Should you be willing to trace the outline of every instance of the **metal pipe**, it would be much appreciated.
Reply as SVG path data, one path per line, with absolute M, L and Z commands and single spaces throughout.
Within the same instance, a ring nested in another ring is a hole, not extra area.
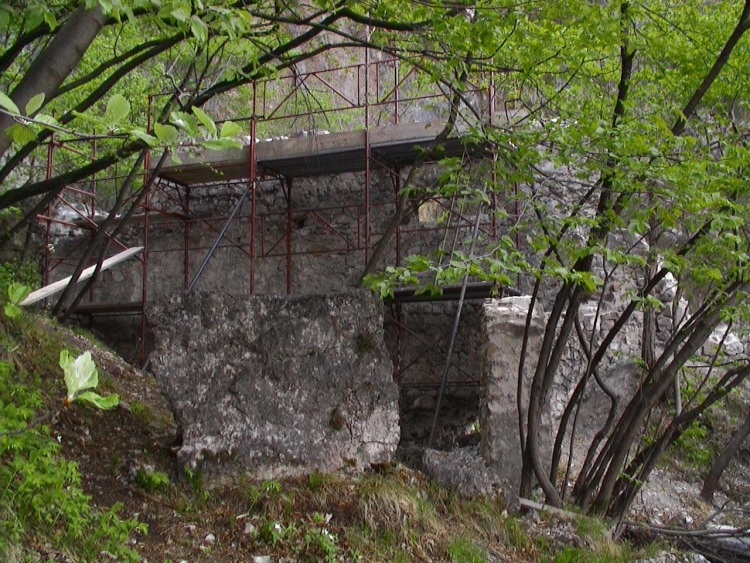
M 397 126 L 399 123 L 399 82 L 398 78 L 399 72 L 399 63 L 398 58 L 394 64 L 394 122 Z
M 455 317 L 445 364 L 438 394 L 438 398 L 427 446 L 429 449 L 432 445 L 446 384 L 461 315 L 469 277 L 467 272 L 463 280 Z M 478 205 L 471 243 L 468 255 L 470 259 L 473 254 L 474 246 L 478 236 L 482 205 L 481 200 Z
M 249 177 L 248 186 L 251 191 L 250 228 L 250 251 L 249 284 L 250 294 L 254 294 L 255 266 L 255 233 L 256 193 L 255 187 L 256 179 L 256 157 L 255 153 L 256 145 L 257 121 L 257 81 L 253 81 L 253 87 L 252 91 L 253 99 L 253 115 L 250 124 L 250 135 L 251 137 L 249 149 Z M 264 91 L 264 107 L 265 105 L 265 89 Z
M 48 221 L 46 225 L 45 242 L 45 253 L 44 282 L 44 286 L 49 285 L 49 277 L 51 258 L 51 254 L 50 250 L 51 244 L 51 232 L 50 234 L 51 225 Z M 47 151 L 46 178 L 48 181 L 52 176 L 52 167 L 54 144 L 54 131 L 50 136 L 50 140 Z M 52 204 L 51 202 L 47 204 L 47 216 L 52 217 Z
M 370 195 L 369 191 L 370 185 L 370 162 L 369 113 L 369 72 L 370 58 L 369 49 L 365 48 L 365 82 L 364 86 L 365 100 L 365 129 L 364 133 L 365 137 L 365 178 L 364 195 L 365 201 L 364 220 L 365 265 L 369 264 L 370 238 Z M 369 25 L 366 29 L 366 33 L 369 41 Z
M 286 197 L 287 203 L 286 218 L 287 222 L 286 243 L 286 291 L 287 295 L 291 295 L 291 257 L 292 249 L 291 245 L 292 231 L 292 180 L 287 178 L 286 185 Z
M 188 287 L 188 292 L 192 291 L 218 246 L 225 235 L 234 218 L 241 207 L 248 193 L 253 192 L 253 182 L 249 182 L 247 187 L 231 214 L 225 223 L 217 238 L 202 263 L 198 271 Z
M 190 227 L 191 221 L 184 221 L 183 224 L 183 290 L 187 291 L 189 280 L 189 245 Z M 182 209 L 189 215 L 190 211 L 190 201 L 191 191 L 190 187 L 186 187 L 185 202 Z

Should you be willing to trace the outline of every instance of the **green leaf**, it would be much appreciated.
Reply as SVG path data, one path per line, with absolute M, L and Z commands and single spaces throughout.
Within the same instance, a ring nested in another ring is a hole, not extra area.
M 203 42 L 207 41 L 208 37 L 208 28 L 206 24 L 199 17 L 195 15 L 191 17 L 191 32 L 199 41 Z
M 242 142 L 230 139 L 214 139 L 210 140 L 202 141 L 198 144 L 210 150 L 219 150 L 231 148 L 239 149 L 242 148 Z
M 106 110 L 106 120 L 108 125 L 114 126 L 120 123 L 130 112 L 130 104 L 125 97 L 120 94 L 115 94 L 108 102 Z
M 155 137 L 141 130 L 137 129 L 134 129 L 129 131 L 130 136 L 134 137 L 143 141 L 151 147 L 155 147 L 159 144 L 159 140 Z
M 11 319 L 20 316 L 22 312 L 20 308 L 12 303 L 8 302 L 4 306 L 3 310 L 6 317 Z
M 20 112 L 17 106 L 11 99 L 11 98 L 4 93 L 0 91 L 0 105 L 4 109 L 16 115 L 20 115 Z
M 219 137 L 223 138 L 235 136 L 241 134 L 243 130 L 240 126 L 233 122 L 229 121 L 225 121 L 222 125 L 220 130 Z
M 26 115 L 29 116 L 33 114 L 39 110 L 42 106 L 44 102 L 45 98 L 45 93 L 39 93 L 31 98 L 26 105 Z
M 60 126 L 59 122 L 53 117 L 49 115 L 45 114 L 39 114 L 34 117 L 36 123 L 48 126 L 51 128 L 55 128 Z
M 10 14 L 9 10 L 8 12 L 5 5 L 0 8 L 0 31 L 4 31 L 8 28 L 10 21 Z
M 170 121 L 176 126 L 184 130 L 192 137 L 198 136 L 199 132 L 197 122 L 194 116 L 191 115 L 184 112 L 175 111 L 170 114 Z
M 117 394 L 111 394 L 105 397 L 102 396 L 94 392 L 87 391 L 78 395 L 74 400 L 88 402 L 103 410 L 107 410 L 116 407 L 119 403 L 119 398 Z
M 64 370 L 64 379 L 67 391 L 67 402 L 73 401 L 80 392 L 86 389 L 95 388 L 98 384 L 98 372 L 96 366 L 91 357 L 91 353 L 87 351 L 74 359 L 68 351 L 64 349 L 60 352 L 59 366 Z
M 19 303 L 30 293 L 31 289 L 27 286 L 23 284 L 17 282 L 13 282 L 7 287 L 8 301 L 16 306 Z
M 204 111 L 197 107 L 193 107 L 192 110 L 195 115 L 198 119 L 204 126 L 209 132 L 211 136 L 215 138 L 217 135 L 217 129 L 216 125 L 211 117 L 207 115 Z
M 177 143 L 177 129 L 171 125 L 167 125 L 159 123 L 154 123 L 154 131 L 159 140 L 163 144 L 171 146 Z
M 36 132 L 29 126 L 19 123 L 15 123 L 5 130 L 6 136 L 14 142 L 21 144 L 26 144 L 35 140 L 36 138 Z
M 182 7 L 177 7 L 170 12 L 170 15 L 176 20 L 180 22 L 187 22 L 190 17 L 189 12 Z

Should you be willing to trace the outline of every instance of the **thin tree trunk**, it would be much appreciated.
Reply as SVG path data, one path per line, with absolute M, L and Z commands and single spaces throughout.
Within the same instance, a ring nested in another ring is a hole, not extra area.
M 85 268 L 91 255 L 93 254 L 97 246 L 107 237 L 106 231 L 115 219 L 120 209 L 125 198 L 125 194 L 131 189 L 132 184 L 139 172 L 147 151 L 145 148 L 140 154 L 133 165 L 130 172 L 119 190 L 114 204 L 107 217 L 102 224 L 95 232 L 92 239 L 80 258 L 75 270 L 71 276 L 70 281 L 61 294 L 52 310 L 52 315 L 56 317 L 60 317 L 66 301 L 77 283 L 82 272 Z
M 731 439 L 720 455 L 714 462 L 705 478 L 703 487 L 700 493 L 700 497 L 708 502 L 712 502 L 714 494 L 717 488 L 722 475 L 731 460 L 736 454 L 748 436 L 750 436 L 750 413 L 742 426 L 736 430 Z

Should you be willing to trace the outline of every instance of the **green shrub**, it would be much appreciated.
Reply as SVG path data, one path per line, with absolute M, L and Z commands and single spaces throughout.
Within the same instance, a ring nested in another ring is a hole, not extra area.
M 165 490 L 169 487 L 170 483 L 169 477 L 166 473 L 158 471 L 152 471 L 141 468 L 136 471 L 135 482 L 143 489 L 148 492 L 153 492 Z
M 119 504 L 102 514 L 91 508 L 89 496 L 85 495 L 81 487 L 81 477 L 76 463 L 64 459 L 60 454 L 60 446 L 49 436 L 47 428 L 34 424 L 35 411 L 41 407 L 40 390 L 30 388 L 23 382 L 10 362 L 0 362 L 0 555 L 6 556 L 15 546 L 31 544 L 31 538 L 42 536 L 86 559 L 95 560 L 100 552 L 105 551 L 124 561 L 139 561 L 139 555 L 125 545 L 125 541 L 135 529 L 145 534 L 146 526 L 133 519 L 122 520 L 118 516 Z

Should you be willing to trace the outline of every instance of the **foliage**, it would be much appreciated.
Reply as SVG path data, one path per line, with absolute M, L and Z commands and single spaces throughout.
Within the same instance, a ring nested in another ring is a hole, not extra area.
M 4 307 L 4 313 L 7 318 L 17 318 L 22 314 L 19 305 L 30 292 L 30 288 L 22 284 L 15 282 L 13 282 L 8 285 L 6 290 L 7 294 L 7 298 Z
M 339 550 L 337 543 L 338 537 L 325 528 L 319 529 L 315 528 L 308 531 L 305 536 L 305 543 L 307 547 L 321 554 L 326 562 L 332 563 L 337 560 L 337 554 Z
M 91 353 L 87 351 L 75 358 L 66 350 L 61 350 L 59 366 L 63 369 L 65 383 L 67 391 L 66 405 L 76 400 L 90 403 L 103 410 L 114 408 L 118 405 L 119 399 L 117 395 L 113 394 L 103 397 L 92 391 L 86 391 L 98 387 L 98 371 L 91 357 Z
M 697 419 L 682 433 L 675 443 L 675 447 L 691 465 L 699 469 L 707 469 L 710 465 L 712 457 L 712 449 L 707 446 L 707 428 Z
M 38 265 L 30 261 L 22 264 L 17 261 L 11 261 L 0 264 L 0 294 L 7 295 L 8 288 L 11 284 L 16 283 L 26 286 L 32 289 L 38 287 Z
M 750 362 L 745 358 L 720 367 L 721 351 L 710 358 L 701 355 L 704 343 L 723 322 L 737 327 L 750 321 L 747 299 L 750 288 L 750 212 L 745 173 L 748 160 L 746 87 L 750 57 L 746 35 L 750 27 L 750 2 L 723 1 L 709 9 L 687 2 L 593 3 L 576 1 L 535 6 L 532 12 L 520 7 L 505 21 L 487 20 L 503 43 L 492 62 L 506 66 L 500 98 L 507 110 L 494 127 L 477 127 L 475 141 L 489 147 L 496 158 L 490 183 L 477 181 L 468 167 L 449 162 L 434 191 L 416 191 L 409 200 L 414 207 L 432 197 L 462 195 L 476 206 L 491 194 L 515 213 L 498 215 L 502 236 L 497 246 L 479 239 L 475 250 L 468 244 L 405 260 L 401 267 L 387 267 L 365 279 L 384 298 L 398 285 L 418 285 L 424 292 L 468 278 L 513 286 L 517 275 L 535 303 L 541 300 L 547 313 L 540 355 L 527 362 L 532 368 L 529 400 L 518 407 L 527 414 L 521 428 L 525 443 L 520 495 L 527 498 L 538 481 L 549 504 L 561 507 L 566 496 L 585 513 L 603 513 L 621 519 L 663 452 L 710 407 L 750 376 Z M 576 456 L 586 460 L 570 491 L 560 464 L 574 446 L 578 404 L 588 386 L 600 385 L 598 377 L 618 350 L 622 332 L 636 326 L 642 314 L 641 387 L 623 406 L 611 392 L 607 422 Z M 588 359 L 575 371 L 573 389 L 558 429 L 551 457 L 546 460 L 536 436 L 561 364 L 562 351 L 576 346 Z M 702 390 L 680 415 L 658 408 L 679 372 L 687 365 L 707 366 Z M 646 329 L 665 308 L 659 290 L 670 277 L 690 304 L 685 318 L 656 340 Z M 613 327 L 588 336 L 580 327 L 582 306 L 607 307 L 607 293 L 625 286 L 615 298 L 624 300 Z M 643 439 L 648 428 L 657 428 L 656 434 Z
M 29 291 L 27 286 L 13 282 L 6 286 L 8 297 L 4 310 L 5 317 L 0 319 L 0 336 L 3 358 L 0 362 L 0 557 L 6 558 L 19 545 L 34 544 L 38 539 L 65 550 L 83 560 L 96 560 L 103 551 L 122 561 L 138 561 L 141 557 L 125 543 L 132 533 L 146 533 L 146 526 L 135 519 L 123 519 L 118 516 L 121 506 L 116 504 L 108 509 L 93 507 L 89 496 L 84 493 L 77 464 L 63 458 L 59 443 L 50 436 L 49 419 L 57 415 L 50 411 L 59 407 L 59 399 L 53 396 L 60 377 L 52 358 L 61 347 L 57 341 L 49 338 L 34 320 L 28 319 L 16 305 Z M 99 380 L 89 352 L 74 359 L 66 350 L 59 354 L 70 400 L 82 399 L 82 390 L 95 388 Z M 113 398 L 103 399 L 97 395 L 95 403 L 112 404 Z M 54 380 L 51 387 L 42 382 L 50 379 Z M 46 373 L 30 373 L 26 370 L 39 370 Z
M 91 508 L 90 499 L 81 489 L 81 477 L 76 464 L 61 457 L 59 445 L 51 438 L 47 427 L 32 425 L 37 411 L 42 407 L 40 391 L 9 362 L 3 361 L 0 365 L 0 492 L 0 555 L 7 555 L 14 545 L 23 544 L 37 535 L 51 539 L 54 543 L 86 558 L 95 559 L 102 550 L 124 561 L 139 561 L 139 556 L 124 543 L 135 530 L 145 534 L 146 526 L 132 519 L 121 520 L 117 515 L 120 507 L 116 505 L 108 510 L 101 511 Z
M 143 489 L 148 492 L 152 492 L 163 491 L 169 488 L 170 482 L 169 476 L 165 473 L 160 471 L 153 471 L 143 468 L 139 468 L 136 473 L 135 482 Z

